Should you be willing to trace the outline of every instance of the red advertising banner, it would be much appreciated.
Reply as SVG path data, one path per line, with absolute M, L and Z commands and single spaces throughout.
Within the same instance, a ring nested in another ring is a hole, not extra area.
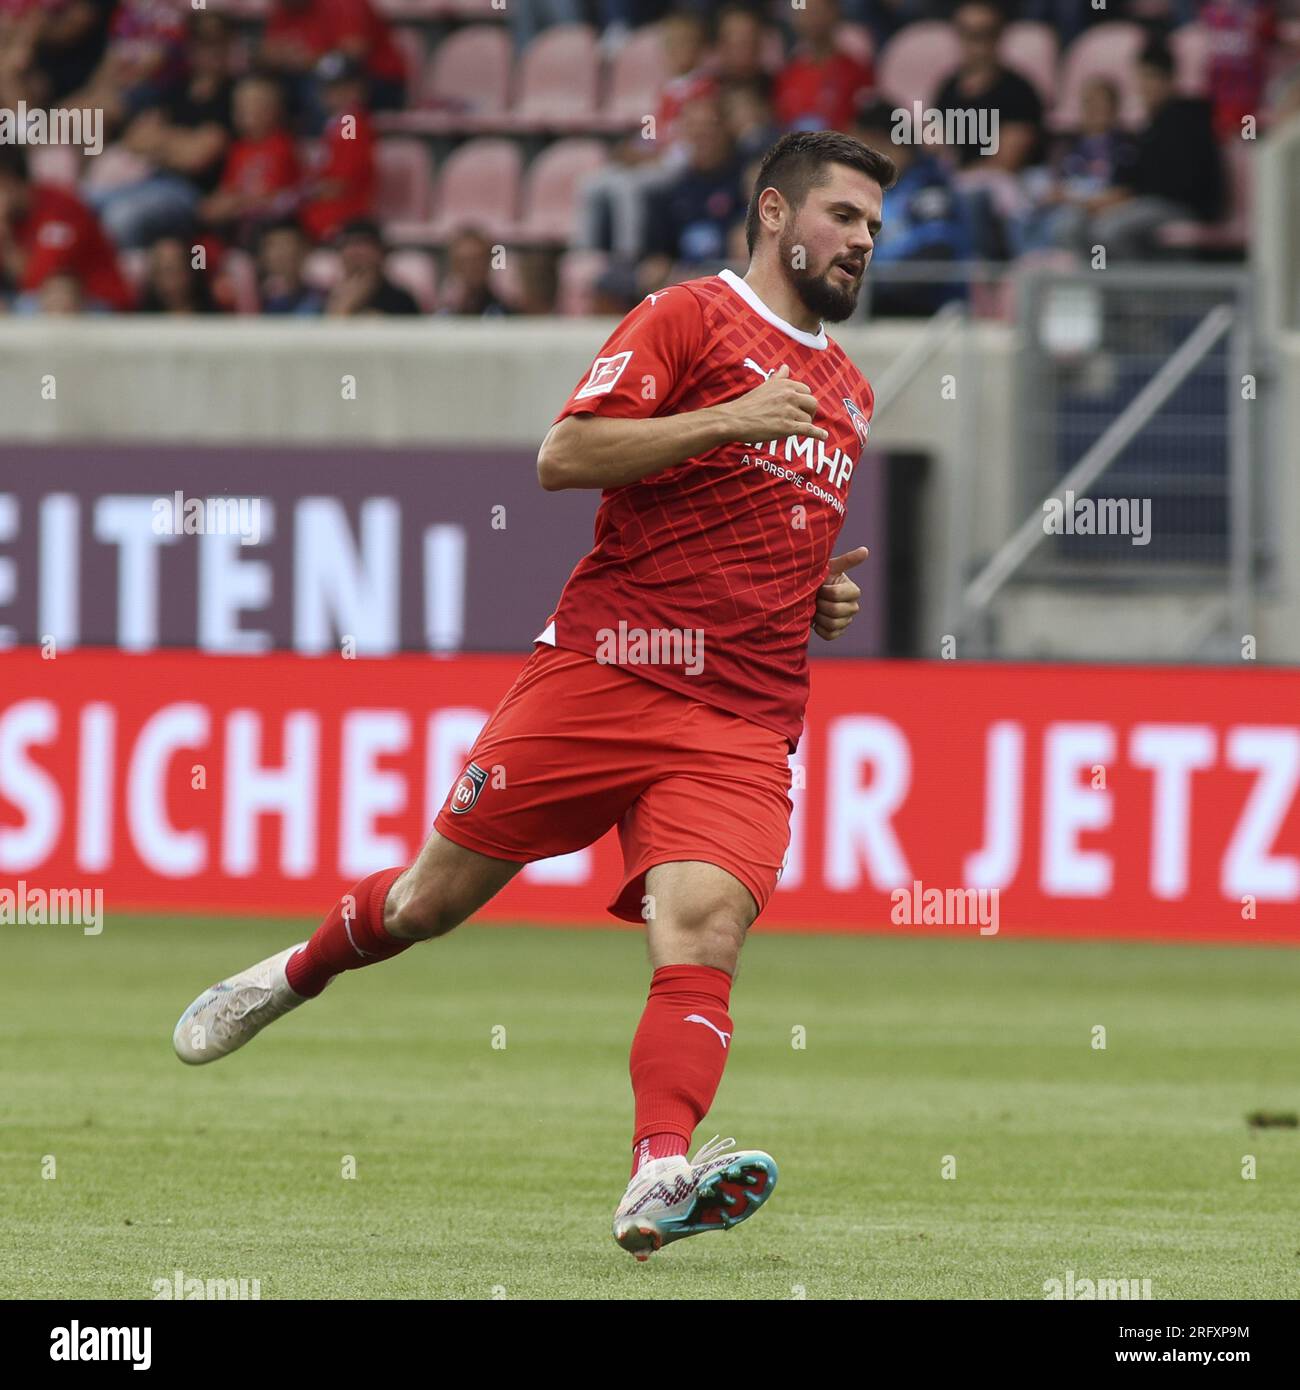
M 1300 671 L 987 665 L 815 660 L 806 733 L 793 761 L 792 836 L 786 869 L 759 928 L 1281 943 L 1300 943 Z M 107 914 L 131 910 L 321 914 L 364 874 L 414 857 L 478 730 L 516 674 L 523 656 L 357 658 L 78 650 L 45 660 L 38 649 L 17 649 L 0 660 L 0 907 L 25 884 L 37 889 L 101 888 Z M 530 866 L 480 914 L 487 920 L 614 924 L 603 909 L 620 884 L 621 857 L 613 831 L 589 850 Z

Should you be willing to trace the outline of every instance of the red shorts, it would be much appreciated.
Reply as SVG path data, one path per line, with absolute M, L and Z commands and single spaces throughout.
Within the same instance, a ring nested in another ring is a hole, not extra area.
M 688 860 L 715 863 L 746 885 L 760 913 L 776 885 L 789 841 L 791 777 L 785 736 L 588 655 L 539 643 L 473 745 L 466 768 L 434 821 L 438 833 L 462 846 L 493 857 L 527 863 L 585 848 L 617 824 L 624 857 L 623 883 L 608 906 L 613 916 L 640 923 L 646 871 L 659 863 Z

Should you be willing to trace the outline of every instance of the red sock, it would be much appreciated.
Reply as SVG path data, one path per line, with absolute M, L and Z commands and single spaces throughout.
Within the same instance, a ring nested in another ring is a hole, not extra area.
M 384 902 L 394 882 L 404 872 L 404 868 L 390 868 L 363 879 L 335 906 L 301 951 L 290 957 L 286 967 L 287 982 L 294 993 L 306 998 L 317 997 L 335 975 L 388 959 L 402 952 L 415 942 L 391 937 L 383 928 Z
M 722 1076 L 734 1026 L 728 1013 L 731 978 L 725 971 L 712 967 L 682 964 L 662 966 L 654 972 L 646 1006 L 631 1048 L 630 1071 L 635 1100 L 634 1169 L 649 1159 L 686 1151 L 695 1128 L 709 1111 Z

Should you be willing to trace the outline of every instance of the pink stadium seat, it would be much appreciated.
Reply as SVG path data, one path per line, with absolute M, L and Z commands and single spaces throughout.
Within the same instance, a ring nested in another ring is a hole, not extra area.
M 303 277 L 307 284 L 324 293 L 328 293 L 338 281 L 342 272 L 341 258 L 338 252 L 327 248 L 317 248 L 308 253 L 303 265 Z
M 378 143 L 376 152 L 377 184 L 375 203 L 376 216 L 382 221 L 427 221 L 432 211 L 433 189 L 433 166 L 432 159 L 424 143 L 418 139 L 386 138 Z
M 606 162 L 605 146 L 597 139 L 571 137 L 553 142 L 532 160 L 526 172 L 522 199 L 523 211 L 519 225 L 512 233 L 510 240 L 527 243 L 567 243 L 572 239 L 579 185 L 584 178 Z
M 582 250 L 569 250 L 561 255 L 557 268 L 558 285 L 556 311 L 563 316 L 578 317 L 590 315 L 593 311 L 594 288 L 609 261 L 608 253 L 602 251 Z
M 417 250 L 400 250 L 390 253 L 386 260 L 386 272 L 389 279 L 412 295 L 424 313 L 432 313 L 436 297 L 437 271 L 432 256 L 426 252 Z
M 600 128 L 609 131 L 631 131 L 638 128 L 645 115 L 656 111 L 665 76 L 662 48 L 655 26 L 647 25 L 635 31 L 618 51 L 609 66 L 605 87 L 605 102 L 597 117 Z
M 83 161 L 81 153 L 71 146 L 55 145 L 33 146 L 28 153 L 29 167 L 32 179 L 36 182 L 74 188 L 82 171 Z M 86 162 L 92 164 L 112 153 L 112 146 L 97 156 L 89 157 Z
M 1188 220 L 1167 224 L 1156 234 L 1159 245 L 1174 249 L 1231 251 L 1242 249 L 1249 244 L 1254 197 L 1254 142 L 1233 138 L 1221 146 L 1228 183 L 1228 215 L 1221 223 L 1210 225 Z
M 882 49 L 876 66 L 878 84 L 884 98 L 908 107 L 917 99 L 926 105 L 958 63 L 958 41 L 951 25 L 938 21 L 919 21 L 908 25 L 887 42 Z
M 244 251 L 232 250 L 226 253 L 221 262 L 220 278 L 229 286 L 233 296 L 235 312 L 239 314 L 257 314 L 260 310 L 256 266 L 252 256 Z
M 597 98 L 601 64 L 596 32 L 589 24 L 571 24 L 546 28 L 530 43 L 520 59 L 518 95 L 509 119 L 509 127 L 522 132 L 553 131 L 570 132 L 598 129 Z
M 874 40 L 869 29 L 863 24 L 845 21 L 838 26 L 835 37 L 836 45 L 840 50 L 866 63 L 874 62 Z
M 1178 27 L 1170 37 L 1170 46 L 1174 55 L 1178 88 L 1181 93 L 1188 96 L 1203 96 L 1207 94 L 1210 39 L 1207 29 L 1198 23 L 1191 23 Z
M 413 102 L 426 67 L 426 47 L 423 33 L 418 28 L 406 27 L 398 27 L 393 30 L 394 41 L 402 56 L 407 71 L 406 100 L 408 104 Z
M 386 228 L 392 240 L 405 244 L 440 245 L 458 228 L 466 225 L 478 227 L 495 240 L 504 238 L 517 223 L 522 159 L 516 142 L 505 138 L 477 137 L 460 145 L 445 161 L 435 189 L 432 221 L 394 222 Z
M 457 31 L 436 46 L 433 55 L 413 85 L 414 110 L 394 113 L 380 113 L 376 118 L 378 129 L 386 131 L 437 134 L 447 132 L 475 132 L 501 128 L 508 103 L 515 53 L 508 31 L 498 26 L 472 25 Z
M 1105 22 L 1086 31 L 1076 39 L 1065 53 L 1061 71 L 1060 99 L 1048 122 L 1054 130 L 1077 130 L 1081 115 L 1081 92 L 1089 79 L 1103 76 L 1115 83 L 1121 93 L 1121 122 L 1131 129 L 1143 124 L 1144 114 L 1138 93 L 1135 64 L 1144 42 L 1144 31 L 1139 25 L 1125 21 Z
M 123 275 L 138 296 L 143 290 L 146 278 L 149 252 L 142 249 L 127 249 L 118 252 L 118 264 Z
M 1056 100 L 1059 47 L 1055 32 L 1048 24 L 1032 21 L 1017 21 L 1008 25 L 1004 33 L 1000 54 L 1003 62 L 1031 82 L 1044 104 L 1045 109 L 1050 110 Z

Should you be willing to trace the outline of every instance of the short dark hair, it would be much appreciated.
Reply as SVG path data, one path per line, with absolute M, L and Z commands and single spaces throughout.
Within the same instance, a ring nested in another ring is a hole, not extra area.
M 885 189 L 892 187 L 899 173 L 894 162 L 888 155 L 874 149 L 852 136 L 833 130 L 789 132 L 775 142 L 764 157 L 755 182 L 746 219 L 746 244 L 751 257 L 757 244 L 759 224 L 759 199 L 766 188 L 775 187 L 795 211 L 802 206 L 810 190 L 828 183 L 827 164 L 841 164 L 857 169 Z

